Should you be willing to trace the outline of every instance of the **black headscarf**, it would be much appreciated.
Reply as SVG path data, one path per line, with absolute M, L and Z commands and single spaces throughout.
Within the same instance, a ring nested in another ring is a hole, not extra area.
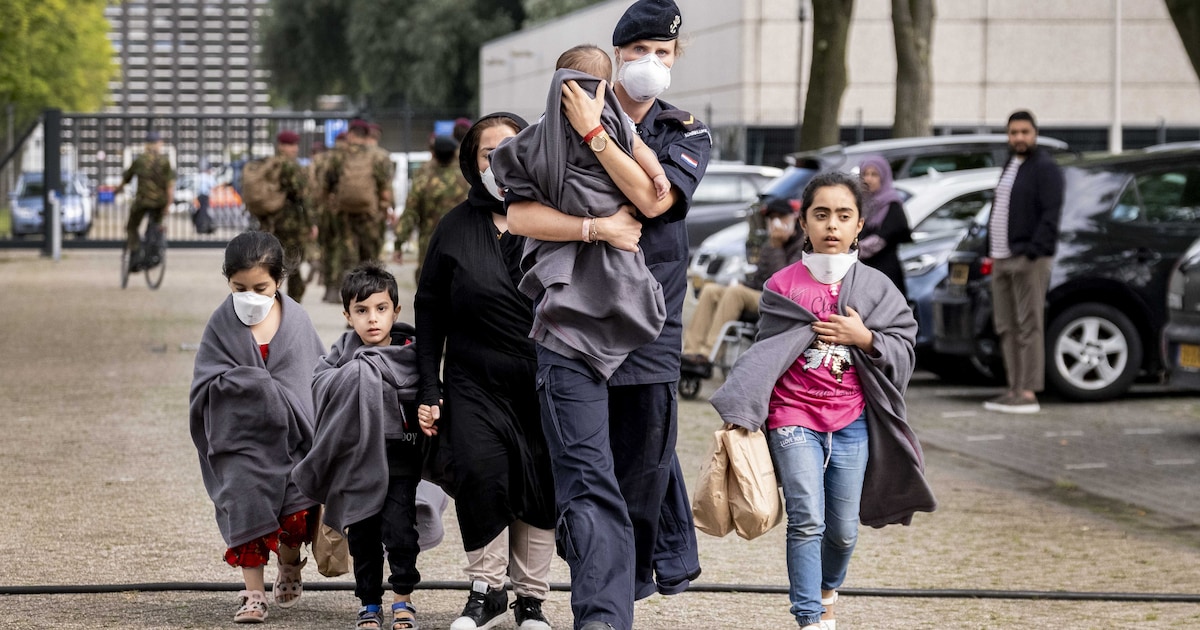
M 464 177 L 469 184 L 468 202 L 473 207 L 504 215 L 507 208 L 484 188 L 477 166 L 476 156 L 480 142 L 479 138 L 482 132 L 481 123 L 494 118 L 503 118 L 509 120 L 517 126 L 517 131 L 525 129 L 529 124 L 518 115 L 507 112 L 496 112 L 482 117 L 471 126 L 463 140 L 459 150 L 459 158 L 460 168 Z

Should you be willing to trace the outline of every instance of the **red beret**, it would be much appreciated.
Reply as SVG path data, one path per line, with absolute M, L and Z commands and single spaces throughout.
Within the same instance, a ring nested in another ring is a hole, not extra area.
M 370 129 L 370 124 L 366 120 L 360 119 L 353 119 L 349 125 L 349 129 L 353 131 L 360 131 L 369 133 Z
M 284 130 L 277 133 L 276 142 L 280 144 L 299 144 L 299 136 L 296 132 L 289 130 Z

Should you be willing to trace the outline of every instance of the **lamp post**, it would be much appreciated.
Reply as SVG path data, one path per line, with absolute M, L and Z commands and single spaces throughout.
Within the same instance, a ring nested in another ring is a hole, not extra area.
M 798 15 L 797 62 L 796 87 L 796 119 L 794 139 L 794 150 L 799 151 L 801 144 L 802 134 L 804 90 L 802 89 L 803 81 L 803 69 L 805 24 L 808 18 L 808 7 L 807 0 L 799 0 Z

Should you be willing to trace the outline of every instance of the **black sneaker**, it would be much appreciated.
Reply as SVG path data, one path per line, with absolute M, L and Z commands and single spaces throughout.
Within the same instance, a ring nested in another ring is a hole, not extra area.
M 509 607 L 513 609 L 518 630 L 551 630 L 551 627 L 541 610 L 542 600 L 531 597 L 517 595 L 515 602 Z
M 482 630 L 494 627 L 504 621 L 503 615 L 508 607 L 507 593 L 501 588 L 497 589 L 490 588 L 485 581 L 474 580 L 472 585 L 468 600 L 460 617 L 451 624 L 450 630 Z

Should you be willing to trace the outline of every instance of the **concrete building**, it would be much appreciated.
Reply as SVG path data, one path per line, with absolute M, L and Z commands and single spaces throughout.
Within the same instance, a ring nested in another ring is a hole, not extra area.
M 1200 140 L 1200 85 L 1162 0 L 938 0 L 933 39 L 933 123 L 936 134 L 1000 130 L 1011 111 L 1026 107 L 1037 115 L 1044 134 L 1062 138 L 1081 150 L 1108 149 L 1111 124 L 1119 120 L 1123 149 L 1165 141 Z M 664 99 L 703 118 L 716 132 L 720 157 L 774 165 L 792 147 L 807 85 L 813 38 L 811 8 L 806 0 L 677 0 L 682 10 L 684 50 Z M 632 0 L 612 0 L 487 43 L 481 50 L 481 111 L 510 110 L 528 118 L 540 115 L 557 54 L 573 45 L 588 42 L 610 49 L 613 26 Z M 890 0 L 856 0 L 847 58 L 849 82 L 841 107 L 842 138 L 847 141 L 891 137 L 896 66 Z
M 267 0 L 123 0 L 105 7 L 105 16 L 111 24 L 110 36 L 121 74 L 110 83 L 111 102 L 105 112 L 127 114 L 248 114 L 269 112 L 267 71 L 256 66 L 260 47 L 255 35 L 259 19 L 267 9 Z

